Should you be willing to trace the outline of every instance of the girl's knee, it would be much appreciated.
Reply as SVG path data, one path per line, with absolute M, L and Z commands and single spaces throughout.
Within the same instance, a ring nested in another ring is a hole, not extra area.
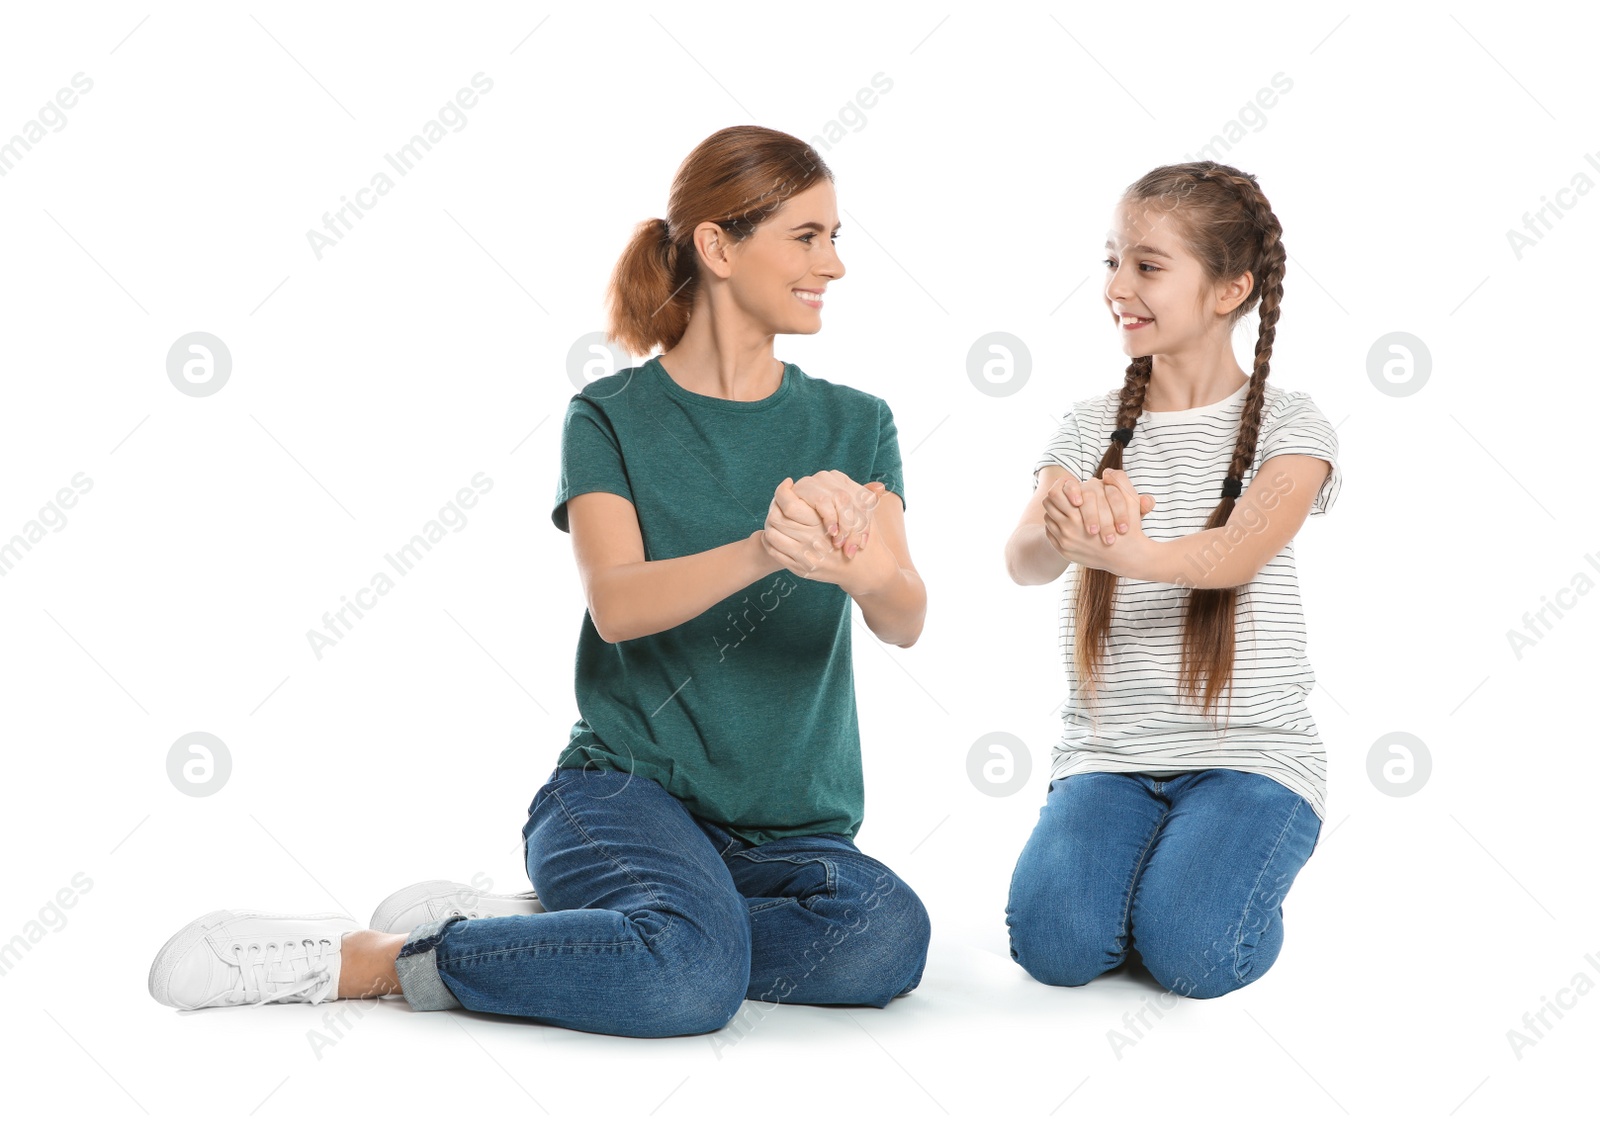
M 1167 991 L 1193 999 L 1214 999 L 1243 987 L 1260 978 L 1272 964 L 1247 960 L 1242 965 L 1231 962 L 1224 962 L 1202 969 L 1197 973 L 1181 969 L 1176 971 L 1146 959 L 1145 963 L 1152 975 Z
M 1274 963 L 1281 948 L 1281 924 L 1275 922 L 1272 929 L 1264 932 L 1219 928 L 1208 935 L 1202 931 L 1178 929 L 1154 944 L 1140 942 L 1140 956 L 1151 975 L 1168 991 L 1194 999 L 1211 999 L 1225 995 L 1258 980 Z
M 1124 959 L 1117 922 L 1073 909 L 1046 909 L 1035 903 L 1014 906 L 1007 913 L 1011 957 L 1036 980 L 1045 984 L 1061 986 L 1081 986 L 1121 964 Z

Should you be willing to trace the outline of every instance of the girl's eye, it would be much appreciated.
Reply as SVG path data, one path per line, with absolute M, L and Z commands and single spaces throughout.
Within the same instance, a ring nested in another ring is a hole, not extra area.
M 1108 269 L 1115 269 L 1115 262 L 1111 259 L 1107 258 L 1102 261 Z M 1149 263 L 1140 264 L 1141 269 L 1145 267 L 1149 267 L 1153 270 L 1161 270 L 1156 265 Z

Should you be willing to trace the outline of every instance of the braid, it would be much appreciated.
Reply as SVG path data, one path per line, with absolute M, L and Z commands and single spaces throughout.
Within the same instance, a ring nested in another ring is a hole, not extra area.
M 1098 678 L 1104 662 L 1104 643 L 1110 624 L 1118 580 L 1117 575 L 1099 570 L 1091 570 L 1088 584 L 1080 583 L 1077 591 L 1075 657 L 1080 684 L 1088 689 L 1091 702 L 1098 698 Z M 1147 355 L 1133 358 L 1126 369 L 1116 417 L 1116 432 L 1130 434 L 1141 415 L 1153 370 L 1152 358 Z M 1098 463 L 1094 477 L 1103 477 L 1106 469 L 1123 469 L 1123 454 L 1128 442 L 1114 434 Z M 1098 717 L 1091 713 L 1091 721 L 1097 726 Z
M 1225 526 L 1235 507 L 1235 493 L 1254 460 L 1261 427 L 1266 384 L 1281 302 L 1286 260 L 1281 227 L 1254 177 L 1225 166 L 1214 166 L 1198 176 L 1226 186 L 1237 201 L 1239 216 L 1255 236 L 1245 265 L 1253 274 L 1253 291 L 1237 309 L 1245 312 L 1259 300 L 1259 331 L 1251 375 L 1242 409 L 1240 427 L 1226 475 L 1221 498 L 1203 528 L 1208 530 Z M 1180 682 L 1186 695 L 1199 698 L 1203 689 L 1205 709 L 1210 710 L 1232 678 L 1236 646 L 1239 588 L 1193 588 L 1187 596 Z
M 1253 290 L 1230 314 L 1235 322 L 1259 302 L 1258 336 L 1239 429 L 1218 502 L 1202 529 L 1214 529 L 1226 525 L 1257 450 L 1287 260 L 1280 224 L 1254 176 L 1212 161 L 1157 167 L 1127 189 L 1125 201 L 1166 201 L 1179 215 L 1190 247 L 1215 283 L 1251 273 Z M 1180 684 L 1182 694 L 1202 701 L 1208 714 L 1232 680 L 1240 589 L 1191 586 L 1185 603 Z M 1079 682 L 1094 700 L 1119 577 L 1106 571 L 1080 568 L 1076 598 L 1075 667 Z M 1129 363 L 1117 405 L 1116 429 L 1098 464 L 1097 477 L 1109 469 L 1123 469 L 1123 455 L 1144 405 L 1153 370 L 1151 356 L 1142 356 Z
M 1253 463 L 1260 430 L 1265 388 L 1281 305 L 1282 285 L 1286 264 L 1286 253 L 1281 239 L 1282 228 L 1253 176 L 1231 175 L 1221 178 L 1237 190 L 1244 211 L 1261 238 L 1260 257 L 1253 271 L 1255 284 L 1252 299 L 1259 298 L 1259 328 L 1251 379 L 1244 406 L 1240 431 L 1229 467 L 1228 478 L 1241 481 L 1244 473 Z
M 1148 387 L 1151 379 L 1153 368 L 1151 356 L 1143 356 L 1132 359 L 1125 372 L 1124 385 L 1120 393 L 1115 429 L 1120 432 L 1131 432 L 1142 413 Z M 1128 444 L 1114 435 L 1100 461 L 1096 474 L 1098 476 L 1108 469 L 1123 469 L 1123 452 Z

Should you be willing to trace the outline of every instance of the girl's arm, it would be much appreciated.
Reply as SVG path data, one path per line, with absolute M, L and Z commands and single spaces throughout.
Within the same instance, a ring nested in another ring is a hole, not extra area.
M 1086 565 L 1127 577 L 1197 588 L 1235 588 L 1247 584 L 1289 543 L 1302 526 L 1323 483 L 1332 468 L 1328 461 L 1311 455 L 1284 454 L 1266 460 L 1236 502 L 1224 526 L 1162 541 L 1147 539 L 1135 528 L 1125 535 L 1118 534 L 1112 545 L 1085 546 Z
M 568 520 L 581 581 L 585 591 L 590 615 L 602 639 L 613 644 L 673 628 L 694 618 L 727 597 L 777 570 L 765 551 L 759 529 L 746 538 L 691 555 L 647 562 L 634 504 L 620 495 L 594 490 L 568 499 Z
M 1082 486 L 1064 467 L 1053 465 L 1041 468 L 1038 484 L 1005 548 L 1006 567 L 1011 579 L 1019 585 L 1041 585 L 1056 580 L 1065 570 L 1070 561 L 1056 550 L 1046 533 L 1044 501 L 1052 490 L 1059 490 L 1067 503 L 1076 507 L 1083 501 Z M 1139 498 L 1140 515 L 1148 514 L 1154 505 L 1154 498 L 1142 494 Z
M 1012 580 L 1019 585 L 1041 585 L 1053 581 L 1065 571 L 1069 561 L 1056 551 L 1046 535 L 1044 520 L 1044 498 L 1063 480 L 1077 481 L 1063 466 L 1046 466 L 1040 472 L 1036 491 L 1027 504 L 1019 521 L 1005 548 L 1006 568 Z

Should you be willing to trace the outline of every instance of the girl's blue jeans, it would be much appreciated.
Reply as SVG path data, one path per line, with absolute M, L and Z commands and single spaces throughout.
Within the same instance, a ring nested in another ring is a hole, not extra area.
M 411 930 L 396 962 L 403 994 L 419 1010 L 452 1008 L 529 1017 L 583 1031 L 630 1036 L 688 1035 L 721 1029 L 752 999 L 762 1012 L 780 1003 L 884 1005 L 921 981 L 930 934 L 929 918 L 919 897 L 889 869 L 839 834 L 800 835 L 754 845 L 695 815 L 655 781 L 593 766 L 556 769 L 535 794 L 523 832 L 528 874 L 547 913 L 471 919 L 456 915 Z
M 1305 799 L 1262 774 L 1226 769 L 1209 769 L 1160 777 L 1138 773 L 1088 772 L 1052 780 L 1037 824 L 1018 859 L 1011 882 L 1007 910 L 1011 955 L 1033 978 L 1051 985 L 1078 986 L 1123 963 L 1130 944 L 1155 979 L 1170 992 L 1199 999 L 1219 996 L 1259 979 L 1276 960 L 1284 940 L 1282 899 L 1317 843 L 1321 822 Z

